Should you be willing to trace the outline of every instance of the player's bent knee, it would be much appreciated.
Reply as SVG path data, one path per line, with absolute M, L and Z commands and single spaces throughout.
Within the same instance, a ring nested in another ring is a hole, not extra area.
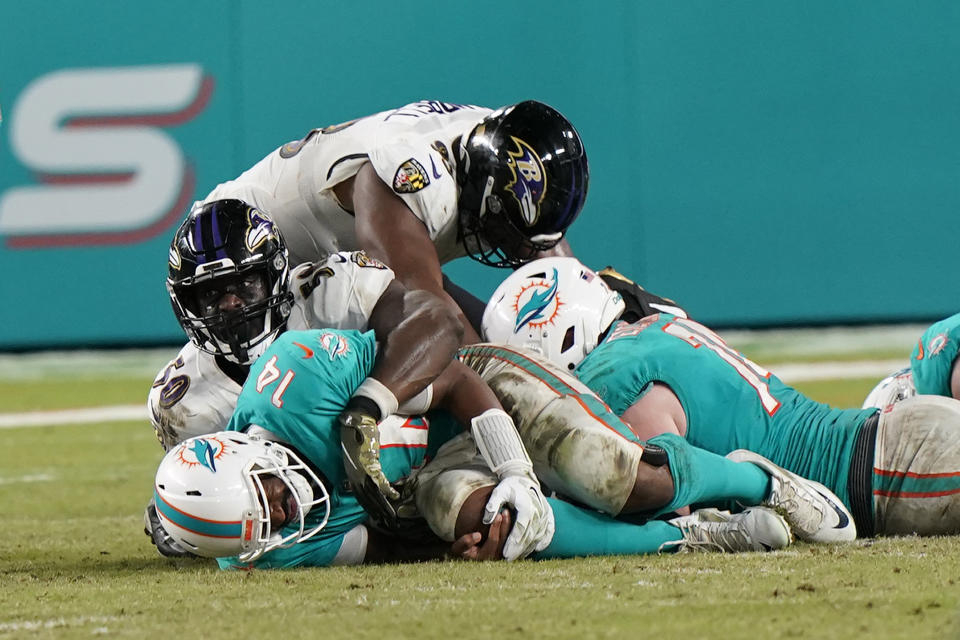
M 581 396 L 561 396 L 550 402 L 536 417 L 520 426 L 522 438 L 532 459 L 537 476 L 551 489 L 578 502 L 611 515 L 619 514 L 635 489 L 638 468 L 643 451 L 641 444 L 634 439 L 626 426 L 616 420 L 615 416 L 600 415 L 589 410 Z

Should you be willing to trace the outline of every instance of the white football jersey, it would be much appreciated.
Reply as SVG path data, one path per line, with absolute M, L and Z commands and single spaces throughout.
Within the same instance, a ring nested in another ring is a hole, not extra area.
M 187 343 L 173 360 L 162 369 L 153 383 L 148 399 L 149 414 L 158 438 L 165 450 L 190 437 L 223 430 L 233 413 L 246 370 L 217 359 L 214 355 L 201 351 L 192 343 Z M 294 304 L 286 326 L 292 330 L 324 328 L 367 330 L 369 317 L 380 297 L 394 277 L 392 270 L 361 252 L 340 252 L 329 255 L 323 263 L 303 263 L 292 271 L 291 282 Z
M 476 124 L 492 111 L 486 108 L 433 101 L 422 101 L 342 124 L 313 130 L 300 140 L 281 146 L 236 179 L 218 185 L 201 203 L 228 198 L 240 199 L 261 209 L 274 219 L 286 241 L 292 264 L 320 259 L 326 253 L 358 249 L 353 214 L 341 208 L 332 187 L 354 176 L 366 162 L 370 162 L 380 177 L 407 205 L 424 224 L 436 248 L 441 265 L 466 254 L 457 237 L 458 228 L 455 139 L 468 134 Z

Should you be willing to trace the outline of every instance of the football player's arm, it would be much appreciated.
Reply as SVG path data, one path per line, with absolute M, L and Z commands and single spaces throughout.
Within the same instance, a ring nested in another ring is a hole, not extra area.
M 424 289 L 440 297 L 456 314 L 464 332 L 464 344 L 479 342 L 478 336 L 455 301 L 444 291 L 442 271 L 435 247 L 425 226 L 398 196 L 379 177 L 372 164 L 366 163 L 352 180 L 337 186 L 335 191 L 342 205 L 353 211 L 356 219 L 355 226 L 359 245 L 372 257 L 385 263 L 409 289 Z
M 490 469 L 497 474 L 499 481 L 484 506 L 482 521 L 490 525 L 506 504 L 513 505 L 515 525 L 504 538 L 504 558 L 511 560 L 541 550 L 548 544 L 553 534 L 552 512 L 532 469 L 532 465 L 512 419 L 506 413 L 493 392 L 477 373 L 458 360 L 454 360 L 429 388 L 431 393 L 425 398 L 422 394 L 399 408 L 407 413 L 422 413 L 432 408 L 445 408 L 464 425 L 468 425 Z M 368 419 L 361 424 L 354 418 L 358 408 L 348 407 L 341 419 L 341 439 L 345 456 L 345 468 L 360 502 L 377 522 L 389 531 L 399 527 L 399 517 L 394 505 L 400 494 L 387 481 L 379 464 L 379 447 L 377 443 L 376 423 Z M 360 425 L 371 434 L 362 441 L 351 437 Z
M 340 416 L 341 448 L 346 472 L 358 499 L 375 520 L 388 529 L 397 526 L 397 513 L 392 501 L 399 499 L 399 493 L 390 483 L 383 472 L 379 452 L 379 421 L 398 410 L 419 404 L 429 405 L 433 389 L 428 386 L 453 360 L 462 335 L 462 328 L 451 308 L 431 292 L 422 289 L 410 290 L 398 281 L 392 281 L 383 292 L 371 312 L 368 324 L 377 336 L 379 348 L 372 370 L 356 390 Z
M 397 281 L 391 281 L 370 313 L 369 325 L 376 335 L 380 346 L 372 369 L 353 394 L 339 418 L 342 454 L 346 473 L 358 499 L 375 520 L 388 528 L 396 526 L 397 514 L 392 502 L 400 497 L 383 472 L 380 460 L 378 422 L 387 416 L 397 412 L 398 408 L 421 404 L 428 405 L 432 396 L 432 388 L 428 386 L 453 360 L 461 335 L 461 328 L 451 309 L 430 292 L 423 290 L 409 290 Z
M 686 416 L 681 403 L 675 393 L 667 385 L 660 382 L 653 382 L 641 394 L 639 398 L 622 414 L 621 418 L 641 440 L 646 441 L 660 434 L 669 433 L 684 437 L 687 430 Z
M 398 281 L 393 281 L 387 287 L 374 307 L 369 319 L 369 326 L 375 333 L 380 346 L 375 363 L 370 375 L 392 391 L 399 403 L 403 404 L 421 391 L 444 371 L 453 360 L 462 337 L 462 328 L 451 308 L 435 295 L 425 290 L 410 290 Z

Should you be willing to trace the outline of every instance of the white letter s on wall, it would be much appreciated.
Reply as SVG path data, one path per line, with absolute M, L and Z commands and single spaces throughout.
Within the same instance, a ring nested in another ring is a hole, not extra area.
M 130 241 L 130 232 L 143 229 L 163 218 L 176 204 L 192 196 L 193 176 L 178 143 L 158 126 L 174 124 L 190 119 L 202 110 L 213 86 L 197 64 L 59 70 L 42 76 L 24 88 L 7 122 L 11 129 L 11 147 L 17 158 L 48 184 L 9 188 L 0 199 L 0 234 L 7 234 L 11 240 L 39 237 L 35 245 L 43 246 L 42 237 L 59 233 L 60 244 L 86 244 L 80 238 L 113 238 L 117 241 Z M 63 242 L 64 238 L 75 238 L 78 242 Z M 188 185 L 191 193 L 182 193 Z

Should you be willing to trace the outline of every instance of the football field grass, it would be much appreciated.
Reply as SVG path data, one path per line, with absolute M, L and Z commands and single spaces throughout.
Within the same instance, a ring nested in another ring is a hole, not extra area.
M 880 539 L 835 546 L 796 545 L 785 550 L 766 554 L 695 554 L 593 558 L 561 561 L 475 564 L 448 562 L 268 572 L 219 572 L 208 561 L 170 560 L 158 556 L 142 532 L 142 513 L 161 451 L 146 420 L 1 428 L 0 438 L 0 637 L 234 638 L 295 636 L 333 638 L 792 638 L 960 638 L 960 537 Z M 45 375 L 19 376 L 0 366 L 0 413 L 142 403 L 159 359 L 140 368 L 76 367 L 53 361 Z M 807 381 L 796 385 L 816 399 L 843 406 L 858 405 L 876 378 Z M 36 371 L 36 362 L 25 358 L 18 365 Z

